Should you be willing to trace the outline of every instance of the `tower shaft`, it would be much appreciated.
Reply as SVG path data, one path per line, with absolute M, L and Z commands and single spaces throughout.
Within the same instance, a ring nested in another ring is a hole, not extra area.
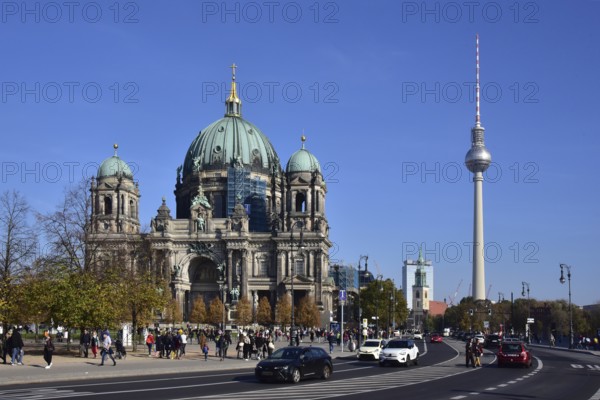
M 482 172 L 475 172 L 473 180 L 474 184 L 474 215 L 473 238 L 473 279 L 472 292 L 473 300 L 485 300 L 485 281 L 484 248 L 483 213 L 483 176 Z

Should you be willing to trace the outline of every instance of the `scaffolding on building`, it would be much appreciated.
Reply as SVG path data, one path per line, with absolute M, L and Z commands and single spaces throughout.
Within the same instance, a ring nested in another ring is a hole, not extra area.
M 249 217 L 249 227 L 250 231 L 259 232 L 264 232 L 268 231 L 268 225 L 266 207 L 266 181 L 262 180 L 258 177 L 251 177 L 249 168 L 242 166 L 228 167 L 227 178 L 227 216 L 231 216 L 238 201 L 243 204 Z

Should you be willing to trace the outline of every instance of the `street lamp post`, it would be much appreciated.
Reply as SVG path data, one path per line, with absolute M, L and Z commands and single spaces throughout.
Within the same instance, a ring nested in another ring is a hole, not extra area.
M 572 316 L 571 292 L 571 266 L 564 264 L 560 264 L 561 275 L 559 280 L 561 284 L 565 284 L 564 272 L 563 272 L 566 267 L 567 271 L 568 282 L 569 308 L 569 318 L 570 322 L 569 329 L 569 338 L 570 336 L 569 348 L 572 349 L 574 345 L 573 319 Z
M 360 302 L 361 280 L 360 272 L 361 262 L 364 258 L 365 262 L 365 271 L 367 271 L 368 265 L 368 255 L 360 255 L 358 263 L 358 322 L 359 338 L 359 342 L 357 347 L 360 348 L 362 343 L 362 311 Z
M 522 295 L 524 298 L 525 294 L 525 288 L 527 289 L 528 311 L 528 321 L 529 319 L 531 314 L 530 313 L 531 309 L 530 308 L 530 286 L 528 282 L 523 281 L 522 284 Z M 527 343 L 530 344 L 529 322 L 527 322 L 526 325 Z
M 225 278 L 224 273 L 222 273 L 217 281 L 221 293 L 222 303 L 222 331 L 221 336 L 225 335 L 225 320 L 226 318 L 225 313 L 226 315 L 225 305 L 226 297 L 225 299 L 226 293 Z M 224 361 L 224 352 L 222 348 L 220 350 L 220 361 Z
M 291 315 L 290 338 L 290 346 L 294 346 L 295 336 L 297 334 L 295 330 L 295 311 L 294 288 L 295 267 L 294 248 L 294 242 L 293 231 L 296 226 L 300 227 L 300 240 L 298 246 L 299 252 L 303 246 L 303 237 L 304 225 L 302 221 L 299 220 L 294 222 L 290 228 L 290 236 L 291 256 L 291 260 L 292 264 L 290 274 L 291 272 Z
M 380 329 L 379 325 L 380 313 L 380 307 L 381 297 L 383 292 L 382 281 L 383 276 L 381 275 L 377 275 L 377 279 L 376 279 L 378 286 L 379 291 L 379 295 L 377 296 L 376 313 L 376 338 L 380 338 Z

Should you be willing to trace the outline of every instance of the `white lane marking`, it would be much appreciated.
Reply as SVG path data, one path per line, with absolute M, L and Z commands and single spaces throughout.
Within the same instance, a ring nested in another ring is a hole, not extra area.
M 510 384 L 518 383 L 517 382 L 516 380 L 512 380 L 512 381 L 507 382 Z
M 497 389 L 496 387 L 492 387 L 488 388 L 484 389 L 484 390 L 489 391 L 493 391 Z
M 457 400 L 467 397 L 463 395 L 459 395 L 459 396 L 452 397 L 449 399 L 453 400 Z
M 499 384 L 498 387 L 504 387 L 508 386 L 508 384 Z
M 589 400 L 600 400 L 600 389 L 593 395 L 592 396 Z

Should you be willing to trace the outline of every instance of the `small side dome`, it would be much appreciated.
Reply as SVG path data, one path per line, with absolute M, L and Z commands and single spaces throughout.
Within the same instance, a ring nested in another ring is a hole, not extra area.
M 117 153 L 118 145 L 114 143 L 113 147 L 115 152 L 113 156 L 106 159 L 102 162 L 98 170 L 97 175 L 98 179 L 105 177 L 110 177 L 112 176 L 121 177 L 123 176 L 128 178 L 133 179 L 133 174 L 128 164 L 118 157 Z
M 304 148 L 304 142 L 306 141 L 306 137 L 304 135 L 301 137 L 302 143 L 302 148 L 294 153 L 290 158 L 286 166 L 286 173 L 301 172 L 311 172 L 317 171 L 321 173 L 320 165 L 317 159 L 314 155 Z

